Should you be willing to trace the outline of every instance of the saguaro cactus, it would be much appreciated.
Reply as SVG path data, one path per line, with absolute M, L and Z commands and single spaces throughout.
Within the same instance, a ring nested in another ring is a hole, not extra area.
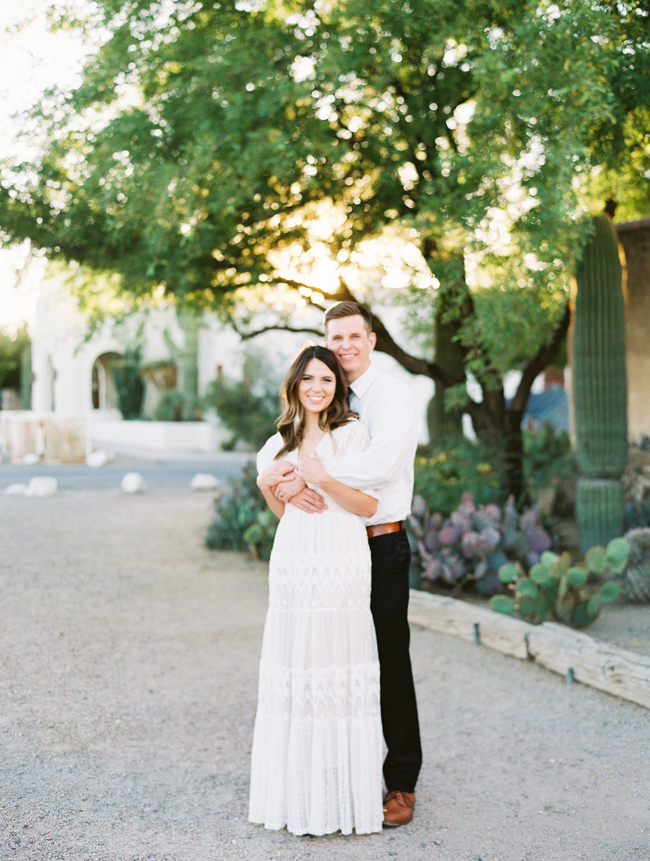
M 578 288 L 575 309 L 573 341 L 573 382 L 578 461 L 581 473 L 577 491 L 577 518 L 582 553 L 586 553 L 592 546 L 604 544 L 623 533 L 623 493 L 620 479 L 627 459 L 627 386 L 626 382 L 624 304 L 622 289 L 622 270 L 614 228 L 608 216 L 603 214 L 594 218 L 594 233 L 584 250 L 576 275 Z

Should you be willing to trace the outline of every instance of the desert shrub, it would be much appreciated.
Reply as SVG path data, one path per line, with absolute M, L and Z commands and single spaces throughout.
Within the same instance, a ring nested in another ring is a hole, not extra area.
M 430 512 L 438 512 L 445 518 L 460 504 L 463 494 L 469 493 L 477 505 L 499 502 L 502 496 L 503 474 L 503 454 L 466 438 L 448 439 L 444 450 L 438 450 L 427 456 L 416 457 L 414 493 L 424 499 Z
M 21 384 L 21 357 L 24 351 L 29 348 L 30 341 L 26 325 L 14 335 L 0 331 L 0 389 L 19 389 Z
M 117 395 L 118 407 L 124 419 L 129 420 L 140 419 L 145 391 L 145 386 L 140 371 L 140 348 L 125 351 L 124 356 L 114 360 L 112 367 Z
M 424 498 L 430 511 L 438 512 L 446 518 L 459 505 L 464 494 L 470 493 L 476 505 L 496 504 L 503 507 L 508 496 L 504 488 L 504 449 L 500 447 L 489 447 L 463 437 L 448 439 L 443 447 L 416 459 L 414 492 Z M 562 431 L 556 431 L 546 423 L 534 431 L 526 431 L 523 436 L 524 452 L 524 492 L 522 498 L 516 501 L 519 508 L 533 504 L 541 490 L 575 474 L 576 466 L 571 452 L 568 434 Z
M 571 451 L 570 439 L 567 432 L 556 430 L 546 422 L 537 429 L 524 432 L 523 436 L 524 458 L 524 477 L 527 499 L 529 503 L 535 500 L 539 491 L 577 474 L 577 463 Z
M 270 558 L 272 548 L 275 535 L 278 525 L 278 517 L 268 508 L 264 508 L 257 516 L 255 520 L 244 533 L 244 538 L 247 544 L 248 548 L 257 558 L 266 560 Z
M 262 356 L 254 353 L 248 353 L 245 359 L 242 379 L 236 382 L 223 376 L 212 382 L 203 400 L 203 408 L 213 407 L 221 421 L 232 433 L 231 438 L 223 445 L 224 449 L 233 449 L 238 442 L 258 450 L 276 430 L 275 421 L 280 411 L 280 402 L 279 395 L 280 381 L 270 368 L 265 364 Z
M 181 421 L 183 417 L 184 403 L 183 393 L 175 388 L 162 393 L 154 410 L 153 415 L 153 420 L 164 422 Z
M 277 525 L 277 518 L 269 511 L 270 518 L 266 517 L 267 508 L 266 503 L 256 483 L 257 473 L 254 462 L 250 460 L 244 467 L 241 477 L 229 479 L 225 489 L 215 498 L 213 518 L 205 538 L 206 545 L 211 549 L 245 550 L 253 548 L 256 555 L 263 559 L 268 557 Z M 248 532 L 253 526 L 257 526 L 258 531 Z

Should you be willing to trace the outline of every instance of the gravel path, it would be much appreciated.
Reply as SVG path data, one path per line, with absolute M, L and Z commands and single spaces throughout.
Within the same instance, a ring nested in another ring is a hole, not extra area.
M 0 858 L 21 861 L 165 861 L 387 859 L 410 861 L 647 861 L 650 856 L 649 744 L 650 711 L 583 686 L 566 686 L 561 676 L 450 637 L 415 628 L 412 649 L 421 716 L 425 759 L 414 822 L 409 827 L 368 837 L 296 838 L 284 832 L 267 832 L 246 822 L 250 738 L 255 710 L 257 666 L 266 601 L 266 566 L 240 554 L 208 552 L 201 541 L 211 515 L 211 497 L 178 488 L 129 497 L 112 490 L 64 490 L 52 498 L 0 497 L 1 626 L 0 631 Z

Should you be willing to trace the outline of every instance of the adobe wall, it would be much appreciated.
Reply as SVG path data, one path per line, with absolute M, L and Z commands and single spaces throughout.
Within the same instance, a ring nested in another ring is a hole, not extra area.
M 617 233 L 625 255 L 626 273 L 626 350 L 628 393 L 628 433 L 630 441 L 638 442 L 645 436 L 650 436 L 650 217 L 639 221 L 624 223 L 616 225 Z

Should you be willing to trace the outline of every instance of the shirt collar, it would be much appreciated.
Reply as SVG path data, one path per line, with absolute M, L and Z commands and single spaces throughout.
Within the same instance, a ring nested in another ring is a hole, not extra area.
M 362 374 L 352 383 L 348 387 L 349 389 L 356 397 L 361 398 L 367 391 L 378 375 L 378 371 L 372 363 L 371 363 L 368 369 Z

